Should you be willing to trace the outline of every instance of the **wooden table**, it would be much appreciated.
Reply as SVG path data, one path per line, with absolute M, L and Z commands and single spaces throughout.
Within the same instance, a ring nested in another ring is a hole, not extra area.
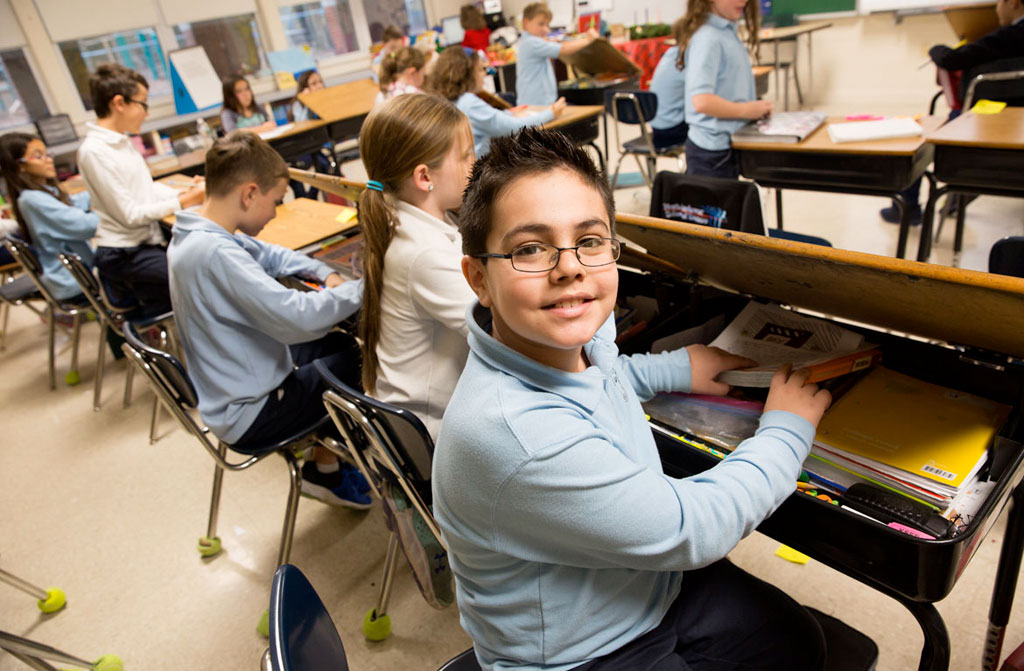
M 946 184 L 938 189 L 933 183 L 924 213 L 918 260 L 927 260 L 931 253 L 935 204 L 938 198 L 946 193 L 998 195 L 1012 197 L 1024 197 L 1024 108 L 1009 107 L 994 115 L 981 115 L 968 112 L 942 126 L 927 133 L 927 141 L 934 146 L 934 178 Z M 958 207 L 953 264 L 958 265 L 962 245 L 965 207 Z
M 985 35 L 999 28 L 999 19 L 995 9 L 995 3 L 990 4 L 979 4 L 948 6 L 943 8 L 943 12 L 949 24 L 958 38 L 972 42 Z
M 192 175 L 202 174 L 205 163 L 206 149 L 200 149 L 178 156 L 169 156 L 164 160 L 149 165 L 151 175 L 155 180 L 173 174 Z
M 256 238 L 262 241 L 283 246 L 295 251 L 337 235 L 358 226 L 358 221 L 354 216 L 343 223 L 337 221 L 338 216 L 351 208 L 304 198 L 298 198 L 278 206 L 276 216 L 264 228 Z
M 567 136 L 578 145 L 589 145 L 598 154 L 600 170 L 605 171 L 605 156 L 595 142 L 600 134 L 599 121 L 603 116 L 604 107 L 600 105 L 568 105 L 557 119 L 544 124 L 542 128 L 558 130 Z
M 376 97 L 380 90 L 379 86 L 370 79 L 362 79 L 299 95 L 300 101 L 327 123 L 327 133 L 335 143 L 358 136 L 363 121 L 374 105 Z
M 323 120 L 309 120 L 294 123 L 284 131 L 273 130 L 261 133 L 260 137 L 267 141 L 287 162 L 291 163 L 304 158 L 316 152 L 325 145 L 331 145 L 331 139 L 328 133 L 328 123 Z
M 797 67 L 800 35 L 807 35 L 809 76 L 808 91 L 810 93 L 813 83 L 812 33 L 832 26 L 832 22 L 822 21 L 815 21 L 779 28 L 762 28 L 759 34 L 760 43 L 772 43 L 774 47 L 774 53 L 772 65 L 775 69 L 775 84 L 776 96 L 779 89 L 779 69 L 786 66 L 780 61 L 779 46 L 781 42 L 792 42 L 794 46 L 793 58 L 791 64 L 797 89 L 798 100 L 802 105 L 803 99 L 797 72 Z M 784 108 L 788 109 L 788 72 L 785 90 Z
M 900 193 L 925 174 L 933 155 L 932 146 L 922 137 L 836 144 L 831 141 L 827 129 L 828 123 L 842 123 L 844 119 L 836 117 L 828 119 L 802 142 L 793 144 L 734 141 L 732 147 L 737 152 L 741 174 L 767 188 L 807 190 L 890 197 L 899 204 L 902 214 L 896 255 L 902 258 L 905 254 L 910 222 L 910 212 Z M 937 128 L 942 122 L 941 117 L 925 117 L 920 122 L 926 134 Z M 781 229 L 782 215 L 781 191 L 776 200 L 778 221 Z

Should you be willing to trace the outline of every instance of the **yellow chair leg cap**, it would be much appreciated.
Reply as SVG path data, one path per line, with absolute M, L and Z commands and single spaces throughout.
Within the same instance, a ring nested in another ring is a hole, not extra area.
M 123 661 L 117 655 L 103 655 L 100 659 L 95 662 L 91 668 L 95 671 L 123 671 L 124 667 Z
M 81 374 L 77 371 L 70 371 L 66 373 L 64 380 L 66 385 L 71 386 L 78 385 L 81 381 Z
M 46 590 L 48 598 L 39 600 L 38 599 L 37 604 L 41 612 L 49 614 L 61 610 L 66 604 L 66 594 L 59 588 L 55 587 L 51 587 Z
M 377 618 L 375 609 L 371 609 L 364 618 L 362 626 L 364 635 L 368 640 L 375 641 L 382 641 L 389 637 L 391 632 L 391 622 L 390 617 L 386 614 Z
M 256 628 L 258 633 L 265 638 L 269 638 L 269 610 L 265 610 L 262 614 Z
M 221 539 L 218 537 L 208 538 L 210 537 L 203 537 L 198 540 L 197 549 L 201 556 L 205 558 L 214 556 L 221 552 L 222 548 Z

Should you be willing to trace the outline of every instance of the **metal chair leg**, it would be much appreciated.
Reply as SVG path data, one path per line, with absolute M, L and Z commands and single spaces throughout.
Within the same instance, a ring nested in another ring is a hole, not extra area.
M 123 408 L 125 409 L 130 408 L 132 396 L 132 387 L 135 370 L 135 366 L 129 365 L 127 369 L 125 383 L 123 402 Z
M 50 390 L 56 390 L 55 360 L 55 333 L 56 325 L 55 323 L 56 317 L 52 306 L 47 305 L 46 312 L 46 316 L 48 323 L 49 362 L 49 374 Z
M 283 450 L 279 452 L 286 462 L 290 473 L 290 485 L 278 557 L 277 567 L 289 562 L 290 554 L 299 500 L 301 490 L 302 476 L 296 459 L 290 450 Z
M 94 386 L 94 397 L 93 399 L 94 411 L 98 412 L 101 408 L 102 384 L 105 366 L 105 353 L 106 337 L 109 328 L 106 324 L 102 325 L 98 345 Z
M 160 412 L 160 401 L 158 396 L 154 396 L 151 418 L 150 433 L 149 439 L 151 445 L 155 443 L 157 439 L 156 436 L 156 432 L 159 420 Z
M 392 532 L 389 539 L 385 563 L 377 605 L 374 610 L 375 618 L 378 619 L 386 615 L 392 589 L 393 581 L 397 566 L 398 556 L 398 540 L 397 533 Z
M 72 349 L 71 364 L 69 372 L 69 376 L 66 381 L 72 377 L 78 377 L 79 345 L 82 316 L 82 312 L 76 312 L 73 317 L 72 344 Z
M 0 351 L 6 350 L 6 342 L 8 323 L 8 319 L 10 310 L 10 306 L 5 302 L 0 303 Z
M 215 468 L 206 536 L 200 539 L 198 548 L 201 555 L 205 557 L 215 556 L 221 549 L 221 543 L 216 534 L 219 511 L 219 507 L 224 470 L 219 464 L 215 464 Z M 218 442 L 217 450 L 222 460 L 226 457 L 227 445 L 222 442 Z
M 64 663 L 74 664 L 86 669 L 93 669 L 93 663 L 59 650 L 51 646 L 40 643 L 5 632 L 0 631 L 0 648 L 7 650 L 12 653 L 33 658 L 43 658 Z M 36 668 L 52 668 L 48 665 Z

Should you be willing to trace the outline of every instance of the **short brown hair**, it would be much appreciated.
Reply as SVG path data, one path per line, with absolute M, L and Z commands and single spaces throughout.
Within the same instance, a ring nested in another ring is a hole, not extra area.
M 381 41 L 386 43 L 391 40 L 398 39 L 402 39 L 404 42 L 405 35 L 401 28 L 393 24 L 390 24 L 384 28 L 382 35 Z
M 480 56 L 474 51 L 469 52 L 460 45 L 454 45 L 448 47 L 441 52 L 427 85 L 429 90 L 451 101 L 457 101 L 462 94 L 474 88 L 476 74 L 475 69 Z
M 613 194 L 608 181 L 594 163 L 588 153 L 557 131 L 528 127 L 511 136 L 492 139 L 490 152 L 475 162 L 459 214 L 459 229 L 463 239 L 463 254 L 470 255 L 486 253 L 486 241 L 493 224 L 494 206 L 505 191 L 517 178 L 562 169 L 570 171 L 600 194 L 607 212 L 612 236 L 615 230 L 615 210 Z
M 105 118 L 111 115 L 110 103 L 116 96 L 121 95 L 126 101 L 134 97 L 139 86 L 149 89 L 148 82 L 144 76 L 133 70 L 116 63 L 104 63 L 99 66 L 89 79 L 89 85 L 93 108 L 99 118 Z
M 271 190 L 279 179 L 287 179 L 289 175 L 288 168 L 282 157 L 267 143 L 253 133 L 242 130 L 236 130 L 216 141 L 207 153 L 205 163 L 205 176 L 206 192 L 208 196 L 216 197 L 225 196 L 242 183 L 253 180 L 264 194 Z
M 460 7 L 460 24 L 463 30 L 481 30 L 487 27 L 485 18 L 483 14 L 475 5 L 467 4 Z
M 538 16 L 545 16 L 548 20 L 552 19 L 553 15 L 551 10 L 545 2 L 533 2 L 526 6 L 523 11 L 523 19 L 533 19 Z

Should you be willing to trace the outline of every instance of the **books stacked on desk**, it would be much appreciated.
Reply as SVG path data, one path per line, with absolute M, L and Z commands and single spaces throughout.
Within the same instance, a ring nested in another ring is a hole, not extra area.
M 831 139 L 834 143 L 880 140 L 922 136 L 922 127 L 912 118 L 892 118 L 887 119 L 830 124 L 827 129 Z
M 990 446 L 1010 413 L 1010 406 L 920 380 L 879 366 L 869 373 L 834 403 L 822 419 L 805 469 L 813 480 L 841 491 L 858 482 L 869 482 L 928 504 L 941 511 L 949 509 L 959 494 L 974 487 L 980 470 L 986 462 Z
M 741 128 L 732 135 L 733 140 L 745 142 L 785 143 L 797 143 L 803 140 L 821 125 L 826 117 L 825 113 L 810 111 L 795 111 L 793 112 L 778 112 L 767 118 L 751 122 Z

